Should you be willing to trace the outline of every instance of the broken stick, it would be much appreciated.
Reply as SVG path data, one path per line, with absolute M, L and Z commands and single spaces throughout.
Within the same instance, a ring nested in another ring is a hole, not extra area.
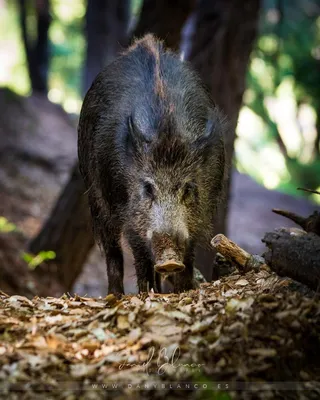
M 212 239 L 211 244 L 215 250 L 224 256 L 228 260 L 236 264 L 239 270 L 244 273 L 250 270 L 259 270 L 262 266 L 267 267 L 264 260 L 261 256 L 257 255 L 252 255 L 244 250 L 235 243 L 222 234 L 218 234 Z

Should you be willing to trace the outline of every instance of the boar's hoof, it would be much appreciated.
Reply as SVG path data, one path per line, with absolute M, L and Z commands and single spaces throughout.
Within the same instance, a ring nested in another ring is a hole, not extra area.
M 173 260 L 168 260 L 164 262 L 159 264 L 156 264 L 155 267 L 155 271 L 159 273 L 165 273 L 182 272 L 185 268 L 184 264 L 181 263 Z

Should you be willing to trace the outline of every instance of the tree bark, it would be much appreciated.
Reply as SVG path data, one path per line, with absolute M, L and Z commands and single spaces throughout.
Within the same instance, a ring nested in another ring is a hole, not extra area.
M 249 0 L 241 2 L 237 0 L 199 0 L 194 19 L 193 33 L 191 37 L 191 48 L 187 55 L 188 59 L 198 71 L 210 91 L 215 102 L 225 113 L 228 117 L 230 122 L 230 128 L 225 138 L 226 148 L 226 157 L 228 168 L 225 186 L 225 199 L 219 207 L 217 219 L 213 222 L 215 226 L 214 234 L 226 233 L 228 206 L 228 201 L 230 193 L 231 179 L 231 168 L 234 150 L 235 130 L 242 101 L 242 97 L 245 89 L 247 68 L 250 54 L 256 37 L 260 5 L 260 0 Z M 201 271 L 213 263 L 214 250 L 198 249 L 197 253 L 198 267 Z
M 130 13 L 129 4 L 129 0 L 122 0 L 118 1 L 108 0 L 88 0 L 86 16 L 86 29 L 87 51 L 84 71 L 83 90 L 85 94 L 90 87 L 94 79 L 103 68 L 114 59 L 121 46 L 125 48 L 127 40 L 127 33 L 129 22 Z
M 31 84 L 32 90 L 41 93 L 47 94 L 48 88 L 48 73 L 49 61 L 48 38 L 48 32 L 51 19 L 50 17 L 49 0 L 35 0 L 35 7 L 37 26 L 36 28 L 37 32 L 36 39 L 32 43 L 27 27 L 27 9 L 26 0 L 19 0 L 20 12 L 20 21 L 24 46 L 26 54 L 28 68 L 28 72 Z

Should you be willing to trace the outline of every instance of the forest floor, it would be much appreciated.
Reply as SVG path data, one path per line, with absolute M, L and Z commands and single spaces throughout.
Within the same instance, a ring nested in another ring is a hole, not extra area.
M 0 293 L 0 392 L 4 398 L 20 399 L 94 399 L 113 398 L 122 399 L 129 396 L 134 399 L 151 398 L 229 399 L 234 398 L 266 399 L 285 398 L 320 399 L 320 362 L 319 358 L 320 340 L 320 312 L 319 301 L 312 295 L 303 295 L 290 280 L 278 277 L 266 269 L 262 269 L 258 273 L 250 272 L 242 276 L 236 273 L 213 283 L 203 283 L 199 289 L 180 294 L 150 294 L 125 296 L 118 301 L 112 294 L 102 298 L 70 296 L 29 299 L 20 295 L 10 296 Z

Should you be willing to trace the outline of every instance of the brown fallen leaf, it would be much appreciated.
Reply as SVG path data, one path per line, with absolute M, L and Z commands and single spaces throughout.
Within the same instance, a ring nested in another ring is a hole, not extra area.
M 25 305 L 32 307 L 34 306 L 31 300 L 30 300 L 24 296 L 15 295 L 8 298 L 7 301 L 11 303 L 14 302 L 19 302 Z
M 258 356 L 263 358 L 274 357 L 277 355 L 277 351 L 275 349 L 269 348 L 258 348 L 254 349 L 250 349 L 246 351 L 249 355 Z
M 249 282 L 245 279 L 241 279 L 237 281 L 236 280 L 235 285 L 241 286 L 245 286 L 249 284 Z
M 88 300 L 84 302 L 84 304 L 92 308 L 105 308 L 105 304 L 101 302 L 99 302 L 92 300 Z
M 130 304 L 141 306 L 145 303 L 137 297 L 135 296 L 133 296 L 130 301 L 132 303 Z
M 240 310 L 244 311 L 250 309 L 253 303 L 254 303 L 254 299 L 253 297 L 249 297 L 245 299 L 240 299 L 233 298 L 229 300 L 226 306 L 226 311 L 231 312 Z
M 129 329 L 130 328 L 130 324 L 128 320 L 128 316 L 126 315 L 119 315 L 117 319 L 117 325 L 118 329 L 123 330 Z
M 146 321 L 144 325 L 148 328 L 150 333 L 152 333 L 152 336 L 147 335 L 147 337 L 151 338 L 155 341 L 161 342 L 168 341 L 168 337 L 175 341 L 181 335 L 182 331 L 182 327 L 178 326 L 172 319 L 164 315 L 156 313 Z
M 92 365 L 84 363 L 78 363 L 80 364 L 75 364 L 71 366 L 71 376 L 75 378 L 87 378 L 91 377 L 95 375 L 97 371 L 97 367 L 94 365 Z

